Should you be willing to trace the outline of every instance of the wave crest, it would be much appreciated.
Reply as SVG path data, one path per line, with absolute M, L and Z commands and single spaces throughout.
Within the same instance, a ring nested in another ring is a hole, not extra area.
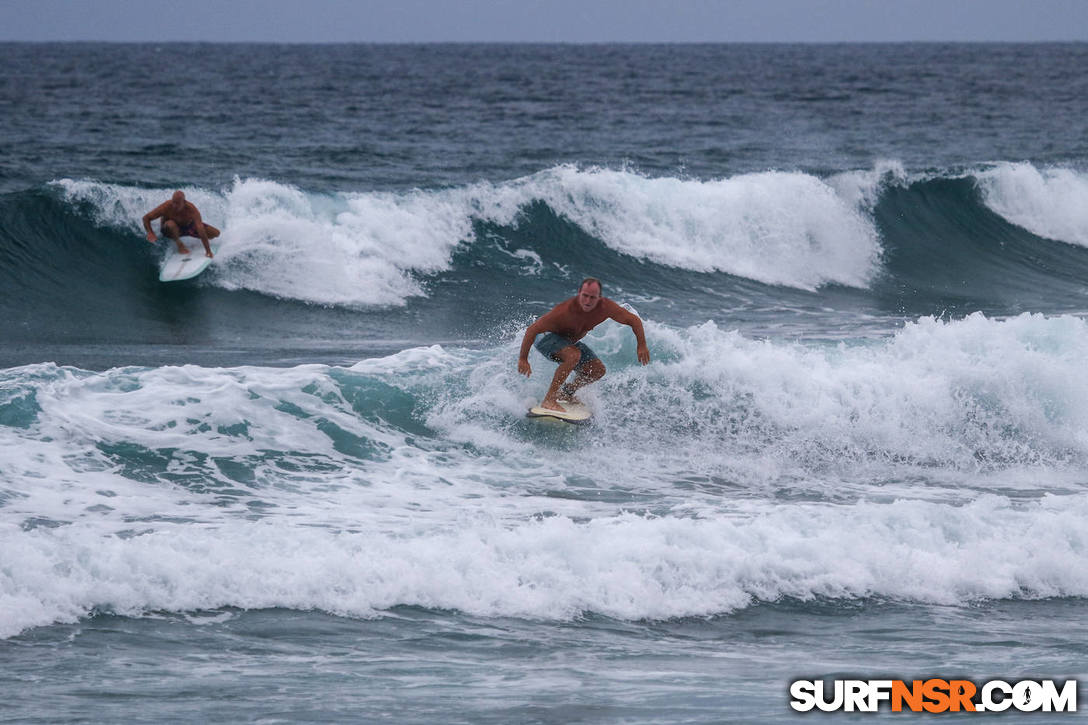
M 237 179 L 226 190 L 183 189 L 210 222 L 223 227 L 221 259 L 208 281 L 227 289 L 248 289 L 279 297 L 332 305 L 402 305 L 411 297 L 425 294 L 425 277 L 451 270 L 456 247 L 476 244 L 476 222 L 511 228 L 534 223 L 528 208 L 540 201 L 613 251 L 653 263 L 700 272 L 722 272 L 766 283 L 810 290 L 829 283 L 865 287 L 877 271 L 881 252 L 875 227 L 865 214 L 823 180 L 801 173 L 767 172 L 711 181 L 646 177 L 632 172 L 562 166 L 504 183 L 481 182 L 461 187 L 423 191 L 312 193 L 269 180 Z M 166 198 L 166 192 L 66 178 L 55 183 L 69 203 L 88 204 L 96 224 L 129 229 L 142 235 L 141 216 Z M 542 228 L 538 249 L 518 252 L 538 253 L 559 242 Z
M 1007 220 L 1041 237 L 1088 247 L 1088 175 L 1066 168 L 1048 168 L 1040 169 L 1029 163 L 1004 164 L 981 172 L 977 176 L 984 200 L 988 207 Z

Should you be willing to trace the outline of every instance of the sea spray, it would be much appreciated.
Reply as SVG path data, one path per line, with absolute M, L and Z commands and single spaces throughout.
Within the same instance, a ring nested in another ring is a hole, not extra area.
M 1068 168 L 1039 168 L 1029 163 L 1006 163 L 978 172 L 978 182 L 987 205 L 1008 220 L 1041 237 L 1088 247 L 1088 174 Z
M 228 289 L 247 289 L 320 304 L 363 305 L 399 305 L 412 296 L 426 294 L 420 282 L 427 276 L 450 268 L 452 251 L 460 244 L 475 244 L 473 220 L 517 227 L 528 205 L 541 201 L 616 252 L 685 270 L 725 272 L 758 281 L 810 290 L 829 283 L 864 287 L 876 272 L 881 249 L 871 221 L 822 181 L 806 174 L 769 172 L 711 181 L 647 177 L 632 172 L 562 166 L 504 183 L 481 182 L 470 186 L 426 191 L 314 194 L 268 180 L 238 179 L 224 192 L 187 192 L 209 221 L 223 219 L 224 245 L 212 282 Z M 139 231 L 142 214 L 165 192 L 86 181 L 63 180 L 55 183 L 69 201 L 91 205 L 96 223 Z M 523 257 L 539 251 L 512 250 Z

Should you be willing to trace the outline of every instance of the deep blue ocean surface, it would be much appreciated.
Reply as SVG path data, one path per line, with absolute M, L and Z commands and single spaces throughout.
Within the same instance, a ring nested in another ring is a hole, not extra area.
M 793 721 L 788 686 L 796 678 L 1088 678 L 1088 207 L 1088 45 L 402 45 L 0 44 L 0 664 L 0 719 L 33 722 L 299 722 L 628 723 Z M 516 374 L 523 329 L 590 275 L 645 320 L 652 364 L 639 366 L 630 329 L 606 322 L 586 338 L 610 372 L 586 393 L 596 421 L 585 429 L 524 419 L 550 379 L 552 365 L 534 352 L 531 379 Z M 145 242 L 140 218 L 180 188 L 224 234 L 210 271 L 186 284 L 157 281 L 164 245 Z

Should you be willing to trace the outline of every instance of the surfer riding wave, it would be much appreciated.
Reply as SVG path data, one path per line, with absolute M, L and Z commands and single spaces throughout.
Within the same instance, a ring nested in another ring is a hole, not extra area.
M 170 199 L 144 215 L 143 222 L 148 242 L 154 243 L 158 240 L 151 227 L 151 221 L 161 218 L 160 233 L 174 241 L 180 254 L 188 254 L 189 250 L 180 240 L 180 236 L 188 236 L 200 239 L 205 249 L 205 256 L 209 258 L 214 257 L 209 241 L 219 236 L 219 230 L 212 226 L 204 223 L 197 207 L 186 200 L 183 191 L 177 190 Z
M 598 279 L 590 277 L 583 280 L 576 296 L 561 302 L 527 328 L 521 345 L 518 362 L 518 372 L 528 377 L 532 374 L 528 358 L 529 351 L 538 335 L 544 335 L 534 346 L 549 359 L 560 363 L 540 407 L 564 412 L 561 402 L 578 403 L 575 393 L 582 387 L 600 379 L 606 372 L 604 364 L 581 339 L 591 330 L 608 318 L 631 327 L 636 337 L 638 361 L 644 365 L 649 364 L 650 356 L 641 319 L 612 300 L 602 296 L 602 285 Z M 571 384 L 564 383 L 572 371 L 576 374 Z

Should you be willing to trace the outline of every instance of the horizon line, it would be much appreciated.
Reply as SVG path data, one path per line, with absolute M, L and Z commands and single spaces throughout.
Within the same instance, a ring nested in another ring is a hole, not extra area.
M 295 45 L 304 46 L 327 45 L 585 45 L 893 45 L 927 44 L 998 45 L 1088 44 L 1088 39 L 1002 40 L 959 39 L 955 40 L 914 39 L 910 40 L 516 40 L 318 40 L 299 41 L 271 40 L 184 40 L 174 39 L 166 41 L 82 39 L 0 39 L 0 44 L 92 44 L 115 45 Z

